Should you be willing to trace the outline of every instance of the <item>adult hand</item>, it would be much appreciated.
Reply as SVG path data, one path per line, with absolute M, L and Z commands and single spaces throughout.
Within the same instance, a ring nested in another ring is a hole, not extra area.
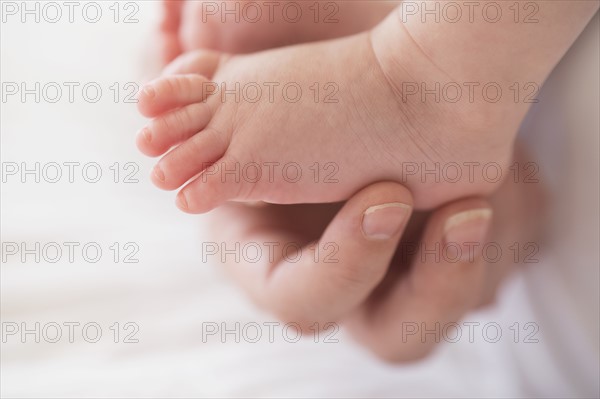
M 443 326 L 457 321 L 471 310 L 491 300 L 499 283 L 514 264 L 512 257 L 487 266 L 482 255 L 482 245 L 492 238 L 504 246 L 519 239 L 515 231 L 527 233 L 521 222 L 527 201 L 538 201 L 529 192 L 538 188 L 508 181 L 491 202 L 478 198 L 464 199 L 444 206 L 428 214 L 412 214 L 412 199 L 409 191 L 397 183 L 381 182 L 364 188 L 344 204 L 294 205 L 271 205 L 253 206 L 231 203 L 212 212 L 213 229 L 227 248 L 259 248 L 261 256 L 235 261 L 229 256 L 225 265 L 233 278 L 258 305 L 285 321 L 297 323 L 303 330 L 317 325 L 322 328 L 333 322 L 343 323 L 356 338 L 382 358 L 393 361 L 406 361 L 420 358 L 430 352 L 436 342 L 433 333 L 423 338 L 421 334 L 405 335 L 406 323 L 431 328 L 437 323 Z M 490 230 L 493 213 L 501 220 Z

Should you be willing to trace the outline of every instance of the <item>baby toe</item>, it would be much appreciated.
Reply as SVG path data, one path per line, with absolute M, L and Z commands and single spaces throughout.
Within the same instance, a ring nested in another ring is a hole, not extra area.
M 229 57 L 229 55 L 215 51 L 209 50 L 195 50 L 181 55 L 164 68 L 162 75 L 193 74 L 199 74 L 207 77 L 212 78 L 218 67 L 221 64 Z
M 145 85 L 140 92 L 138 96 L 138 108 L 141 114 L 148 117 L 155 117 L 167 111 L 194 103 L 204 101 L 208 95 L 214 91 L 214 83 L 208 81 L 205 77 L 195 74 L 187 75 L 173 75 L 159 78 Z
M 219 206 L 228 201 L 235 200 L 246 200 L 254 188 L 254 183 L 245 177 L 241 171 L 243 167 L 239 162 L 226 155 L 206 169 L 202 174 L 198 176 L 182 189 L 178 194 L 176 201 L 176 205 L 183 211 L 189 213 L 205 213 Z
M 152 182 L 161 189 L 172 190 L 181 186 L 193 177 L 201 172 L 221 157 L 225 152 L 228 145 L 228 140 L 226 136 L 214 129 L 208 128 L 198 133 L 171 151 L 162 158 L 155 167 L 152 174 Z
M 173 146 L 182 142 L 188 139 L 206 127 L 210 120 L 212 115 L 210 109 L 207 104 L 203 103 L 196 103 L 171 111 L 156 118 L 147 126 L 143 128 L 137 136 L 136 143 L 140 151 L 149 156 L 155 156 L 162 155 Z

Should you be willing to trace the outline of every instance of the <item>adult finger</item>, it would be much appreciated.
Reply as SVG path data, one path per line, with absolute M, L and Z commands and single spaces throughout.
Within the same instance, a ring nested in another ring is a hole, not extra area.
M 259 246 L 263 257 L 254 263 L 245 258 L 234 264 L 228 263 L 234 277 L 256 301 L 285 321 L 297 323 L 301 327 L 313 326 L 317 322 L 322 327 L 345 316 L 364 300 L 384 276 L 412 211 L 412 197 L 409 191 L 397 183 L 380 182 L 363 189 L 346 202 L 326 228 L 319 240 L 307 243 L 292 229 L 278 227 L 259 225 L 258 210 L 253 210 L 255 215 L 248 234 L 239 234 L 236 230 L 230 237 L 242 237 L 238 244 L 239 249 L 252 245 Z M 230 207 L 234 219 L 244 209 Z M 265 250 L 269 242 L 270 250 Z
M 407 260 L 410 254 L 412 260 L 407 273 L 390 286 L 385 294 L 375 295 L 350 319 L 348 324 L 355 336 L 382 358 L 397 362 L 414 360 L 424 357 L 439 342 L 442 334 L 448 333 L 463 316 L 480 302 L 486 286 L 487 268 L 482 255 L 482 247 L 487 240 L 492 214 L 491 206 L 483 199 L 468 199 L 455 202 L 435 211 L 428 221 L 421 240 L 417 242 L 403 242 L 400 247 L 400 256 L 396 258 L 400 263 Z

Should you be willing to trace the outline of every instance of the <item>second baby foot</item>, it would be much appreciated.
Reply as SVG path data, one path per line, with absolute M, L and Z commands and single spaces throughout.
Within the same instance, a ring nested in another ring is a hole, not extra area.
M 394 0 L 324 1 L 257 1 L 231 0 L 218 2 L 201 0 L 162 0 L 162 18 L 160 28 L 161 45 L 164 61 L 168 62 L 184 52 L 200 49 L 209 49 L 235 53 L 247 53 L 290 44 L 335 38 L 350 35 L 372 28 L 394 9 L 398 2 Z

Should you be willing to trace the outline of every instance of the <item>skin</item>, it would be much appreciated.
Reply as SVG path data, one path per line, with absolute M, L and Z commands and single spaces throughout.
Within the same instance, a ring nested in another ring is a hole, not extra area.
M 222 22 L 222 4 L 212 1 L 203 1 L 163 0 L 162 5 L 162 18 L 159 31 L 160 43 L 159 47 L 163 63 L 167 64 L 183 53 L 200 49 L 208 49 L 238 54 L 247 53 L 298 43 L 337 38 L 370 29 L 382 20 L 400 2 L 396 1 L 324 1 L 317 8 L 313 1 L 294 2 L 301 8 L 301 17 L 292 24 L 284 18 L 282 1 L 276 4 L 261 1 L 257 2 L 262 17 L 254 19 L 255 8 L 244 13 L 241 10 L 248 2 L 237 2 L 239 9 L 237 22 L 234 15 L 229 15 Z M 231 3 L 228 9 L 234 9 Z
M 492 124 L 468 116 L 493 113 L 498 107 L 483 102 L 467 103 L 427 103 L 415 98 L 404 101 L 390 84 L 374 53 L 370 35 L 365 33 L 346 38 L 273 50 L 246 56 L 230 56 L 208 51 L 190 53 L 175 61 L 168 69 L 170 75 L 150 82 L 140 94 L 138 106 L 142 114 L 154 118 L 138 137 L 137 144 L 141 151 L 152 156 L 161 155 L 171 147 L 177 146 L 157 163 L 153 173 L 153 182 L 160 188 L 171 190 L 179 188 L 192 179 L 178 194 L 178 207 L 188 213 L 204 213 L 230 200 L 245 201 L 260 200 L 272 203 L 333 202 L 347 199 L 352 193 L 374 181 L 391 180 L 402 182 L 412 191 L 418 209 L 430 209 L 463 196 L 489 194 L 499 185 L 488 181 L 480 172 L 472 182 L 469 174 L 462 171 L 460 180 L 451 182 L 428 179 L 424 181 L 420 174 L 404 175 L 405 164 L 421 165 L 420 169 L 432 170 L 451 161 L 460 164 L 494 162 L 504 169 L 510 161 L 515 130 L 520 120 L 506 117 L 505 124 Z M 216 82 L 212 87 L 241 87 L 268 82 L 295 82 L 305 94 L 296 102 L 285 101 L 282 91 L 272 99 L 263 90 L 257 101 L 241 101 L 208 92 L 208 81 L 192 73 L 201 74 Z M 276 174 L 274 181 L 268 179 L 265 165 L 272 163 L 282 165 L 294 161 L 306 176 L 314 162 L 333 163 L 337 168 L 335 185 L 323 179 L 306 179 L 290 182 L 281 174 Z M 252 163 L 260 165 L 263 178 L 254 182 L 247 179 L 225 178 L 222 171 L 243 168 Z M 324 103 L 325 97 L 315 100 L 309 89 L 315 82 L 323 86 L 332 81 L 339 90 L 333 103 Z M 445 75 L 424 58 L 420 74 L 436 80 L 445 80 Z M 219 170 L 193 179 L 211 164 Z M 303 62 L 313 56 L 329 68 Z
M 434 347 L 432 342 L 413 342 L 409 345 L 399 345 L 392 337 L 400 333 L 394 320 L 399 319 L 433 321 L 456 320 L 468 310 L 490 301 L 497 286 L 512 265 L 489 268 L 482 274 L 481 260 L 465 267 L 450 268 L 447 275 L 431 274 L 432 266 L 417 262 L 398 264 L 398 255 L 394 256 L 398 240 L 423 240 L 430 243 L 440 241 L 440 225 L 459 210 L 491 207 L 500 223 L 493 224 L 492 237 L 505 242 L 536 229 L 521 225 L 540 207 L 528 205 L 532 198 L 531 187 L 504 187 L 489 202 L 479 199 L 459 200 L 433 211 L 429 218 L 414 216 L 404 235 L 375 247 L 355 231 L 344 237 L 333 235 L 328 238 L 358 249 L 350 263 L 344 263 L 341 268 L 351 274 L 341 277 L 334 306 L 330 306 L 332 294 L 316 299 L 308 311 L 293 305 L 305 300 L 292 290 L 286 290 L 285 277 L 279 278 L 280 288 L 264 289 L 274 285 L 272 275 L 294 274 L 290 271 L 273 273 L 277 268 L 287 269 L 278 262 L 252 266 L 252 270 L 230 265 L 232 275 L 258 303 L 285 319 L 294 321 L 337 320 L 344 322 L 359 340 L 386 360 L 400 361 L 420 358 Z M 378 63 L 393 88 L 402 87 L 403 72 L 414 81 L 426 64 L 436 72 L 424 75 L 421 81 L 432 83 L 436 73 L 440 82 L 497 82 L 505 88 L 515 82 L 536 82 L 539 87 L 598 8 L 597 2 L 558 2 L 534 2 L 540 11 L 539 23 L 507 26 L 506 19 L 497 24 L 477 24 L 420 23 L 417 18 L 398 24 L 402 16 L 394 13 L 371 32 L 373 48 Z M 391 183 L 376 183 L 355 194 L 335 217 L 336 205 L 270 206 L 258 208 L 231 203 L 216 210 L 213 217 L 221 223 L 225 220 L 233 229 L 222 239 L 240 242 L 268 238 L 278 242 L 310 242 L 318 238 L 332 217 L 331 226 L 344 223 L 364 210 L 365 202 L 378 203 L 390 196 L 410 203 L 410 196 L 402 186 Z M 506 133 L 501 135 L 510 143 L 528 106 L 503 99 L 494 107 L 465 113 L 481 131 L 501 125 Z M 180 40 L 180 21 L 174 17 L 176 29 L 168 28 L 172 51 L 164 60 L 171 60 L 182 51 L 181 43 L 189 39 L 188 49 L 203 47 L 239 53 L 288 43 L 263 43 L 252 49 L 245 43 L 236 48 L 235 36 L 229 43 L 234 47 L 228 48 L 222 44 L 194 43 L 193 33 L 182 34 L 188 39 Z M 152 116 L 205 99 L 205 93 L 193 95 L 180 90 L 177 94 L 166 96 L 153 105 L 151 100 L 146 104 Z M 167 69 L 172 72 L 216 71 L 222 56 L 211 57 L 202 61 L 185 59 Z M 354 275 L 357 261 L 372 266 L 368 277 Z M 473 289 L 466 295 L 458 295 L 456 291 L 468 281 Z M 162 150 L 145 146 L 142 151 L 155 155 Z M 168 146 L 177 142 L 165 140 L 159 145 Z M 518 208 L 507 207 L 506 203 L 520 203 Z M 353 281 L 353 290 L 347 290 L 347 281 Z M 404 40 L 385 40 L 385 36 L 399 38 Z M 409 282 L 428 281 L 420 286 Z M 271 303 L 284 303 L 274 309 Z M 509 10 L 503 9 L 504 15 L 512 15 Z M 407 52 L 412 57 L 398 58 Z M 309 282 L 312 276 L 303 276 Z
M 140 94 L 138 106 L 142 114 L 154 118 L 138 137 L 137 144 L 141 151 L 152 156 L 161 155 L 174 146 L 155 166 L 152 177 L 158 187 L 169 190 L 181 188 L 177 200 L 178 207 L 188 213 L 205 213 L 227 201 L 263 201 L 280 204 L 333 202 L 345 200 L 356 191 L 374 181 L 389 180 L 400 182 L 410 189 L 417 209 L 425 211 L 465 196 L 490 194 L 500 185 L 481 173 L 470 174 L 464 165 L 493 163 L 506 173 L 511 160 L 517 130 L 530 105 L 504 94 L 496 103 L 463 95 L 458 101 L 439 101 L 416 96 L 406 96 L 406 82 L 425 83 L 427 87 L 459 81 L 484 82 L 492 80 L 507 92 L 511 82 L 542 82 L 597 9 L 597 2 L 560 2 L 540 2 L 540 24 L 517 24 L 513 33 L 511 20 L 495 24 L 479 19 L 474 23 L 421 23 L 414 18 L 402 23 L 400 6 L 373 30 L 345 38 L 288 47 L 247 55 L 233 55 L 210 51 L 196 51 L 181 57 L 167 68 L 170 74 L 149 83 Z M 214 93 L 251 84 L 259 86 L 267 82 L 293 82 L 306 92 L 297 102 L 285 101 L 282 92 L 273 98 L 262 91 L 256 101 L 239 100 Z M 296 162 L 305 176 L 315 162 L 328 162 L 337 168 L 336 184 L 308 179 L 291 183 L 280 174 L 267 180 L 265 165 Z M 418 165 L 420 171 L 446 167 L 450 163 L 458 164 L 461 169 L 458 181 L 427 179 L 420 173 L 405 175 L 406 165 Z M 320 85 L 333 81 L 338 89 L 334 104 L 308 94 L 315 81 Z M 254 180 L 226 176 L 225 171 L 245 167 L 250 164 L 258 164 L 264 177 Z M 213 81 L 212 90 L 207 89 L 208 81 L 193 74 L 200 74 Z M 212 164 L 215 173 L 199 174 Z M 492 45 L 478 41 L 474 37 L 489 39 Z
M 340 323 L 361 343 L 382 359 L 393 362 L 403 362 L 417 360 L 429 354 L 436 345 L 433 338 L 423 341 L 418 334 L 403 343 L 400 339 L 403 321 L 447 324 L 461 319 L 467 312 L 493 302 L 497 289 L 503 280 L 516 266 L 511 255 L 493 264 L 486 264 L 482 258 L 476 256 L 473 262 L 446 262 L 442 255 L 438 263 L 432 255 L 407 257 L 399 244 L 418 243 L 428 248 L 443 247 L 445 222 L 454 215 L 467 210 L 492 209 L 493 213 L 491 230 L 483 242 L 494 242 L 506 249 L 514 243 L 537 242 L 543 194 L 540 184 L 509 180 L 489 200 L 474 198 L 459 200 L 428 213 L 413 213 L 409 223 L 397 234 L 386 240 L 368 240 L 362 233 L 359 222 L 366 208 L 388 202 L 412 203 L 412 196 L 403 186 L 389 182 L 375 183 L 358 192 L 344 204 L 276 205 L 250 206 L 243 204 L 230 203 L 212 212 L 210 217 L 216 241 L 226 243 L 228 248 L 249 243 L 277 242 L 281 244 L 296 243 L 304 245 L 301 260 L 291 263 L 282 256 L 262 257 L 256 263 L 230 262 L 224 264 L 228 273 L 256 304 L 287 322 L 298 323 L 304 331 L 318 322 L 321 327 L 331 322 Z M 325 256 L 315 257 L 311 245 L 322 249 L 326 243 L 337 243 L 336 263 L 328 263 Z M 516 160 L 522 164 L 528 161 L 527 154 L 519 153 Z

